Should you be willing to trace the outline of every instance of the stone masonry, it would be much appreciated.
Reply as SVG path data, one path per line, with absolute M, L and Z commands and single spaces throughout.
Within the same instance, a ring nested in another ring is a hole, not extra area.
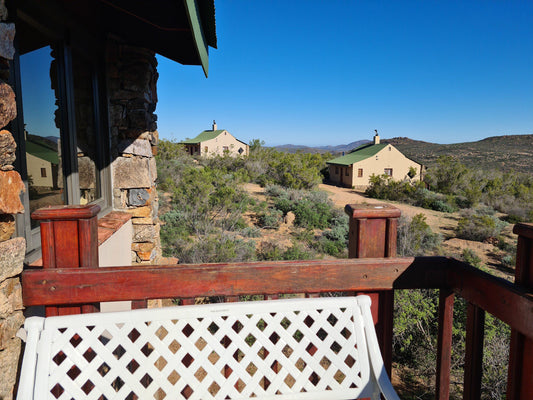
M 108 47 L 107 60 L 108 86 L 110 103 L 110 120 L 113 180 L 113 209 L 131 213 L 134 232 L 132 247 L 132 264 L 147 264 L 160 262 L 161 257 L 161 247 L 159 238 L 158 201 L 156 186 L 157 173 L 155 159 L 158 143 L 157 118 L 154 113 L 157 101 L 157 62 L 154 51 L 111 42 Z
M 24 322 L 20 277 L 23 267 L 26 246 L 24 238 L 13 238 L 15 230 L 15 221 L 14 214 L 23 213 L 24 209 L 20 199 L 20 192 L 25 189 L 19 173 L 14 170 L 13 164 L 15 160 L 16 143 L 11 132 L 5 128 L 16 116 L 15 95 L 11 87 L 7 82 L 9 78 L 9 65 L 8 61 L 12 59 L 14 53 L 13 42 L 15 27 L 13 23 L 7 23 L 7 12 L 3 0 L 0 0 L 0 173 L 0 399 L 7 400 L 13 399 L 21 348 L 21 340 L 16 337 L 16 333 Z

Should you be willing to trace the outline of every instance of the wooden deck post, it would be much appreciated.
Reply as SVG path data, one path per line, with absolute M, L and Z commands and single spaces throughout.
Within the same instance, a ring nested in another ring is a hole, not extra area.
M 71 206 L 55 206 L 36 210 L 32 215 L 32 219 L 40 221 L 43 268 L 98 268 L 98 260 L 97 215 L 100 210 L 98 205 L 77 206 L 72 204 Z M 94 312 L 98 310 L 98 305 L 80 305 L 76 306 L 46 307 L 46 316 L 64 315 Z
M 401 214 L 400 210 L 390 205 L 362 204 L 346 205 L 345 210 L 349 217 L 349 258 L 357 258 L 396 257 L 397 221 Z M 372 313 L 376 326 L 376 330 L 385 366 L 389 375 L 391 374 L 392 354 L 393 303 L 393 290 L 388 290 L 370 293 L 366 293 L 372 298 Z
M 528 338 L 512 329 L 511 334 L 510 354 L 508 374 L 507 400 L 533 399 L 533 340 Z M 513 232 L 518 235 L 517 254 L 516 258 L 515 283 L 530 291 L 533 290 L 533 224 L 520 223 L 514 226 Z

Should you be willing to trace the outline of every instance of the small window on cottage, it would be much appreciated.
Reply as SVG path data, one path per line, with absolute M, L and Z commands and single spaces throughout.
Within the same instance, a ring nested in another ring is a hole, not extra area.
M 46 176 L 47 178 L 46 168 L 41 168 L 41 177 L 45 178 Z
M 208 152 L 208 146 L 205 146 L 204 151 L 207 155 Z
M 229 152 L 229 147 L 227 146 L 223 146 L 223 151 L 225 152 Z
M 363 170 L 364 169 L 360 168 L 358 170 L 358 177 L 363 177 Z
M 388 176 L 391 176 L 392 178 L 393 173 L 393 169 L 391 168 L 385 168 L 384 170 L 384 174 Z

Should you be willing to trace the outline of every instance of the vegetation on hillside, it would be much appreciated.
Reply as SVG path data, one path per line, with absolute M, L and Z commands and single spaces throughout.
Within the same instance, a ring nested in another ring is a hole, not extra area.
M 505 172 L 514 172 L 531 173 L 531 160 L 533 156 L 533 135 L 511 135 L 490 137 L 479 141 L 450 144 L 443 144 L 431 143 L 404 138 L 395 138 L 382 140 L 382 142 L 390 143 L 408 157 L 429 167 L 433 166 L 439 157 L 452 154 L 462 163 L 471 168 L 478 168 L 482 170 L 497 170 Z

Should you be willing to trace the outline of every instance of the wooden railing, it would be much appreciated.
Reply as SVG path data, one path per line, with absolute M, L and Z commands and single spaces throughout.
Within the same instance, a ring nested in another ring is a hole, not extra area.
M 193 265 L 95 268 L 96 264 L 86 265 L 74 259 L 83 259 L 85 251 L 89 251 L 85 243 L 88 222 L 80 222 L 77 228 L 69 222 L 69 235 L 75 235 L 76 230 L 84 234 L 75 239 L 60 234 L 52 235 L 55 240 L 48 242 L 49 250 L 43 249 L 43 269 L 28 270 L 23 273 L 23 293 L 25 306 L 46 305 L 48 315 L 92 311 L 94 303 L 102 301 L 135 300 L 143 301 L 156 298 L 179 298 L 186 304 L 192 304 L 197 297 L 222 296 L 228 301 L 238 301 L 238 296 L 261 295 L 267 298 L 275 298 L 281 294 L 303 293 L 312 298 L 328 292 L 371 293 L 374 297 L 374 316 L 381 341 L 380 345 L 389 369 L 391 362 L 392 334 L 392 303 L 394 289 L 421 289 L 432 288 L 440 290 L 437 367 L 436 398 L 446 400 L 449 396 L 454 295 L 463 297 L 468 303 L 465 364 L 464 399 L 480 398 L 485 312 L 489 312 L 512 328 L 507 399 L 533 399 L 533 224 L 518 224 L 514 230 L 519 236 L 515 284 L 493 276 L 452 258 L 436 257 L 395 258 L 396 220 L 400 213 L 391 207 L 347 206 L 347 211 L 350 216 L 350 256 L 355 259 Z M 52 231 L 58 233 L 62 223 L 94 218 L 91 212 L 71 217 L 67 208 L 40 211 L 37 217 L 51 223 Z M 61 259 L 63 252 L 68 259 L 67 264 Z

